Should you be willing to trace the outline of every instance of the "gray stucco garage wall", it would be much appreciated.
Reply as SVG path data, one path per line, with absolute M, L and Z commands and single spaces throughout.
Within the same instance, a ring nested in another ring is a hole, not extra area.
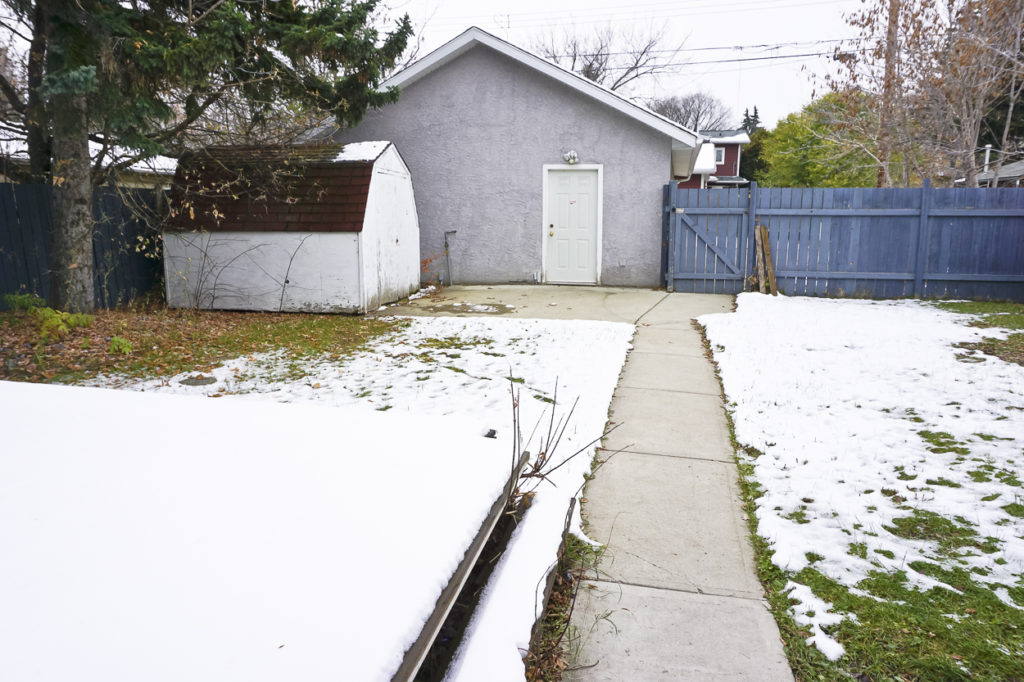
M 603 223 L 601 285 L 659 286 L 661 243 L 661 188 L 671 175 L 671 142 L 670 138 L 487 47 L 478 45 L 404 88 L 399 102 L 369 113 L 359 127 L 338 133 L 337 141 L 390 140 L 396 144 L 412 173 L 421 233 L 421 258 L 435 258 L 432 273 L 443 273 L 443 232 L 456 229 L 450 255 L 456 283 L 534 282 L 541 275 L 544 228 L 542 224 L 543 164 L 563 164 L 562 153 L 576 149 L 581 164 L 603 164 Z

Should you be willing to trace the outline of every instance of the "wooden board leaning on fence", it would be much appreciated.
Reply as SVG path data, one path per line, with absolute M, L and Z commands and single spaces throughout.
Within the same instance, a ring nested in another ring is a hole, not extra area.
M 752 277 L 757 283 L 759 292 L 763 294 L 770 290 L 772 295 L 778 295 L 778 290 L 775 275 L 768 230 L 766 225 L 756 224 L 754 231 L 755 241 L 756 275 Z

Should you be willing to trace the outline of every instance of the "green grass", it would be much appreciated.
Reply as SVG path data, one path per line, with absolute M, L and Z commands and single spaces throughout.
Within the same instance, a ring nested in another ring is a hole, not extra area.
M 1016 502 L 1002 506 L 1002 509 L 1008 514 L 1015 517 L 1020 518 L 1024 518 L 1024 505 Z
M 1000 601 L 980 576 L 960 568 L 944 568 L 933 562 L 914 562 L 906 569 L 930 577 L 952 588 L 914 589 L 905 571 L 875 571 L 855 586 L 864 594 L 854 592 L 812 568 L 821 555 L 807 553 L 811 566 L 790 577 L 771 562 L 771 547 L 756 534 L 756 499 L 763 493 L 753 477 L 753 465 L 741 462 L 741 487 L 757 558 L 758 573 L 766 590 L 769 606 L 779 624 L 786 652 L 797 680 L 916 680 L 941 682 L 947 680 L 1024 680 L 1024 613 Z M 831 663 L 816 649 L 805 644 L 811 632 L 793 621 L 784 587 L 790 579 L 810 587 L 815 595 L 832 604 L 834 611 L 855 616 L 825 630 L 845 647 L 845 655 Z M 992 539 L 980 539 L 964 519 L 948 519 L 929 512 L 917 512 L 894 523 L 897 535 L 934 541 L 947 554 L 992 547 Z M 865 543 L 850 543 L 848 552 L 865 559 L 867 555 Z M 1024 588 L 1009 593 L 1024 606 Z M 877 554 L 891 559 L 896 557 L 891 550 L 873 550 Z
M 918 476 L 915 474 L 910 474 L 905 471 L 905 467 L 901 465 L 894 468 L 897 473 L 897 477 L 899 480 L 908 481 L 915 480 Z
M 915 561 L 899 570 L 872 572 L 852 590 L 815 569 L 823 556 L 811 550 L 804 555 L 810 565 L 796 574 L 784 571 L 772 562 L 772 546 L 757 534 L 757 503 L 764 492 L 754 477 L 754 459 L 764 455 L 737 442 L 731 415 L 726 413 L 734 449 L 747 455 L 738 459 L 741 494 L 756 559 L 757 573 L 764 587 L 767 603 L 779 626 L 787 658 L 797 681 L 935 681 L 959 680 L 1024 681 L 1024 612 L 1001 601 L 985 581 L 985 569 L 970 571 L 957 565 L 967 555 L 987 555 L 999 550 L 999 539 L 980 536 L 967 519 L 907 508 L 906 516 L 895 519 L 887 530 L 900 537 L 931 543 L 935 561 Z M 785 586 L 791 580 L 808 586 L 820 598 L 832 604 L 833 611 L 852 616 L 824 630 L 842 644 L 846 652 L 838 661 L 830 662 L 815 648 L 805 644 L 811 632 L 794 620 Z M 939 452 L 969 456 L 966 445 L 945 432 L 923 432 L 918 435 Z M 888 549 L 870 549 L 867 542 L 850 542 L 847 553 L 868 560 L 873 556 L 898 559 L 898 553 Z M 985 464 L 975 470 L 980 475 L 1005 481 L 1017 480 L 1013 472 Z M 909 576 L 928 577 L 944 585 L 925 590 L 915 586 Z M 1015 603 L 1024 606 L 1024 585 L 1007 590 Z M 1024 506 L 1017 501 L 1002 508 L 1010 516 L 1024 513 Z M 898 480 L 911 481 L 919 477 L 900 466 L 895 471 Z M 940 477 L 928 480 L 929 485 L 956 487 L 956 482 Z M 797 523 L 807 515 L 800 507 L 788 515 Z M 904 417 L 918 424 L 923 420 L 911 408 Z M 892 499 L 898 490 L 883 487 L 882 494 Z M 871 536 L 860 523 L 853 530 Z M 992 563 L 1005 564 L 1006 560 L 997 556 Z M 987 502 L 998 498 L 999 494 L 986 497 Z
M 935 304 L 941 309 L 956 313 L 975 315 L 977 317 L 971 324 L 978 327 L 999 328 L 1014 330 L 1024 330 L 1024 304 L 1004 302 L 942 302 Z M 981 351 L 986 354 L 998 357 L 1009 362 L 1024 364 L 1024 332 L 1011 334 L 1004 340 L 990 339 L 975 343 L 962 345 L 964 348 Z
M 857 615 L 857 623 L 846 620 L 833 628 L 831 634 L 845 646 L 846 653 L 836 666 L 845 672 L 831 671 L 826 675 L 797 675 L 802 679 L 851 679 L 847 675 L 873 680 L 1020 680 L 1024 674 L 1024 613 L 1001 601 L 970 572 L 960 569 L 945 569 L 929 562 L 914 562 L 908 569 L 933 578 L 958 591 L 937 587 L 924 591 L 911 586 L 904 571 L 873 573 L 856 586 L 867 595 L 858 595 L 811 568 L 804 569 L 795 579 L 809 586 L 816 595 L 833 604 L 835 610 Z
M 587 575 L 595 570 L 604 551 L 604 547 L 595 547 L 570 534 L 566 538 L 556 571 L 552 592 L 539 629 L 533 640 L 526 661 L 526 679 L 532 682 L 559 682 L 568 664 L 567 659 L 571 659 L 578 653 L 572 649 L 580 643 L 570 623 L 581 582 Z
M 980 483 L 990 482 L 992 479 L 990 475 L 985 471 L 981 469 L 977 469 L 969 471 L 968 470 L 968 474 L 973 481 Z
M 436 337 L 426 338 L 416 343 L 421 348 L 459 350 L 473 349 L 481 347 L 487 347 L 493 345 L 493 340 L 485 337 L 462 337 L 453 335 L 446 337 Z
M 943 477 L 940 477 L 936 479 L 926 479 L 925 482 L 928 485 L 932 485 L 948 487 L 953 488 L 958 488 L 962 487 L 961 484 L 949 480 Z
M 916 509 L 909 516 L 894 518 L 891 526 L 883 526 L 884 529 L 896 536 L 909 539 L 930 541 L 935 543 L 940 554 L 951 557 L 960 555 L 965 548 L 974 548 L 986 553 L 997 552 L 999 540 L 992 538 L 980 538 L 968 520 L 958 516 L 951 519 L 931 511 Z
M 806 506 L 802 505 L 799 509 L 794 510 L 785 515 L 784 518 L 794 521 L 799 524 L 805 524 L 810 523 L 810 519 L 807 518 L 806 510 Z
M 19 350 L 39 336 L 36 313 L 15 311 L 0 316 L 0 379 L 35 381 L 73 382 L 88 379 L 100 373 L 130 377 L 168 376 L 187 371 L 206 371 L 226 359 L 279 350 L 289 361 L 289 373 L 301 373 L 298 360 L 319 356 L 335 358 L 354 352 L 372 340 L 409 324 L 401 321 L 340 315 L 185 311 L 151 308 L 98 311 L 88 326 L 69 324 L 60 342 L 38 344 L 31 362 L 25 362 Z M 112 347 L 110 338 L 123 339 Z M 66 322 L 77 323 L 76 319 L 69 318 Z
M 867 559 L 867 543 L 857 542 L 859 543 L 850 543 L 848 546 L 848 554 L 858 557 L 862 559 Z
M 364 344 L 371 339 L 406 323 L 367 318 L 336 315 L 291 315 L 286 319 L 266 324 L 256 323 L 242 326 L 216 339 L 212 345 L 224 353 L 241 353 L 263 350 L 283 349 L 293 356 L 310 356 L 347 350 Z
M 919 438 L 920 437 L 932 446 L 927 449 L 935 454 L 952 453 L 967 456 L 970 452 L 968 448 L 964 447 L 965 444 L 955 439 L 951 434 L 944 432 L 935 432 L 927 430 L 918 431 Z

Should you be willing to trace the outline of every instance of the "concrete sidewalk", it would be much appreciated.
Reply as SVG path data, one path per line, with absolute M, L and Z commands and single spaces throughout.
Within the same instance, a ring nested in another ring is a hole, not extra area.
M 438 297 L 419 299 L 383 314 L 467 315 L 489 314 L 522 317 L 621 321 L 636 324 L 638 329 L 612 401 L 610 419 L 619 426 L 606 440 L 600 457 L 607 460 L 588 485 L 583 512 L 589 536 L 607 546 L 596 573 L 583 583 L 573 616 L 575 638 L 568 644 L 574 659 L 566 680 L 793 680 L 775 622 L 763 600 L 739 496 L 738 477 L 721 400 L 719 384 L 691 320 L 699 315 L 731 310 L 732 296 L 676 294 L 640 289 L 505 285 L 447 288 Z
M 584 681 L 668 679 L 675 680 L 792 680 L 775 621 L 767 609 L 756 573 L 738 491 L 738 476 L 722 406 L 719 384 L 690 320 L 701 314 L 731 310 L 732 297 L 671 293 L 638 319 L 633 351 L 629 354 L 611 406 L 611 422 L 621 424 L 604 442 L 604 463 L 588 486 L 583 512 L 589 536 L 607 546 L 594 576 L 582 584 L 573 619 L 576 639 L 569 644 L 575 659 L 568 679 Z

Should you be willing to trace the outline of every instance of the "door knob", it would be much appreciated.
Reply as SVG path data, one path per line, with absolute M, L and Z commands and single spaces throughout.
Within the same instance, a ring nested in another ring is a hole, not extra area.
M 549 231 L 549 236 L 553 236 L 554 234 L 554 232 L 553 231 Z
M 549 236 L 553 236 L 554 234 L 553 230 L 554 226 L 553 224 L 549 224 Z

